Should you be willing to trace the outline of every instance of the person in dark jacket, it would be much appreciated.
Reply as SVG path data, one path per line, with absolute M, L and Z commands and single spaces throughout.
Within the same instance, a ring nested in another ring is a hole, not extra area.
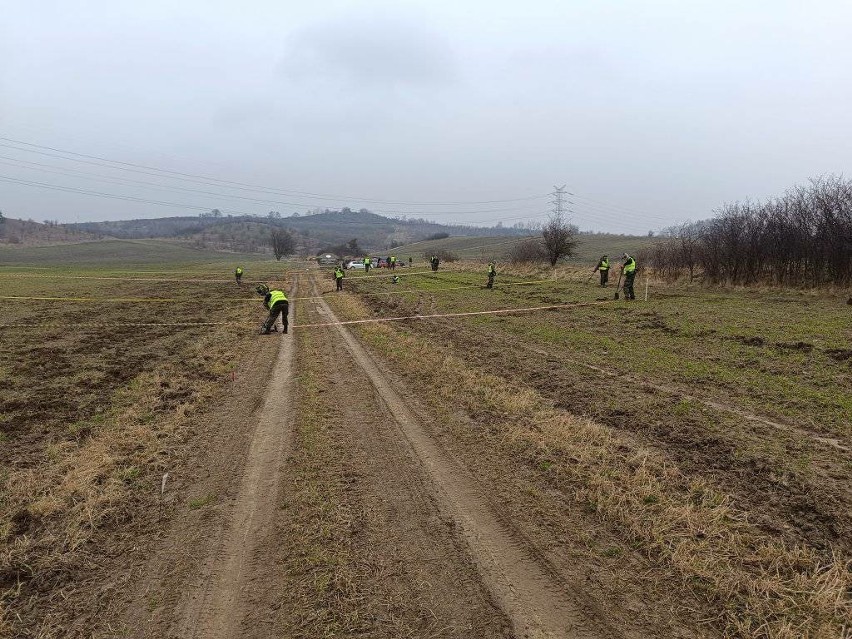
M 608 257 L 607 255 L 603 255 L 600 259 L 598 263 L 593 272 L 598 271 L 600 272 L 600 287 L 607 287 L 608 277 L 608 272 L 610 267 Z

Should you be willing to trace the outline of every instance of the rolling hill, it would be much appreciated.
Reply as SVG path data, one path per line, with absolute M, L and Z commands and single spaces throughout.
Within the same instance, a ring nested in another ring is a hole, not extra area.
M 437 233 L 447 233 L 453 236 L 519 236 L 525 234 L 523 230 L 511 228 L 488 228 L 459 225 L 448 225 L 420 220 L 388 218 L 365 210 L 355 211 L 344 209 L 340 211 L 328 211 L 283 217 L 272 214 L 266 217 L 226 217 L 213 215 L 82 223 L 68 226 L 90 233 L 122 239 L 163 238 L 184 240 L 195 247 L 249 251 L 267 251 L 266 243 L 270 228 L 286 228 L 295 235 L 300 250 L 305 253 L 315 253 L 356 238 L 365 250 L 378 251 L 396 245 L 413 242 Z
M 417 242 L 394 248 L 394 253 L 404 261 L 410 256 L 416 261 L 422 260 L 424 256 L 445 251 L 465 260 L 486 260 L 506 261 L 512 248 L 529 237 L 450 237 L 442 239 Z M 589 233 L 581 233 L 578 237 L 579 242 L 575 255 L 568 261 L 576 263 L 596 263 L 602 254 L 607 254 L 612 258 L 624 252 L 636 254 L 662 240 L 655 237 Z

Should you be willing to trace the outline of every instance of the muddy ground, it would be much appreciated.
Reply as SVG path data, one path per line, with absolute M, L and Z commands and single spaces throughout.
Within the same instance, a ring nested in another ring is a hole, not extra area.
M 45 342 L 53 326 L 10 341 L 3 332 L 4 436 L 4 501 L 15 505 L 3 522 L 3 633 L 9 636 L 258 637 L 757 637 L 831 636 L 838 618 L 831 609 L 813 607 L 820 616 L 785 634 L 777 607 L 751 610 L 748 596 L 770 551 L 785 560 L 795 554 L 804 572 L 815 557 L 850 556 L 849 440 L 845 428 L 847 364 L 836 338 L 845 326 L 829 327 L 824 338 L 805 341 L 764 325 L 759 339 L 740 330 L 705 332 L 693 360 L 717 365 L 667 373 L 689 350 L 691 317 L 621 306 L 617 322 L 601 323 L 591 306 L 566 319 L 563 311 L 520 316 L 456 318 L 350 327 L 336 321 L 583 301 L 579 290 L 530 285 L 521 299 L 508 287 L 483 294 L 465 272 L 405 283 L 414 292 L 396 295 L 388 283 L 346 282 L 362 294 L 334 294 L 327 273 L 293 273 L 280 281 L 293 301 L 291 333 L 258 336 L 254 294 L 223 282 L 217 308 L 193 308 L 191 283 L 135 282 L 133 296 L 183 298 L 183 304 L 98 307 L 103 326 L 93 326 L 91 306 L 67 307 L 62 317 L 69 327 Z M 699 548 L 694 567 L 655 544 L 642 528 L 679 490 L 696 504 L 684 503 L 686 518 L 720 512 L 706 541 L 694 526 L 681 548 Z M 766 339 L 775 346 L 756 366 L 784 372 L 804 366 L 801 397 L 780 407 L 784 385 L 767 385 L 759 396 L 742 394 L 731 374 L 742 349 L 766 349 Z M 629 530 L 632 493 L 605 505 L 585 481 L 606 480 L 610 476 L 643 478 L 637 503 L 653 515 Z M 754 557 L 735 557 L 744 582 L 719 582 L 700 560 L 728 542 L 727 534 L 745 539 Z M 624 347 L 619 329 L 655 334 L 653 354 L 639 381 L 624 382 L 642 357 Z M 601 446 L 570 451 L 557 429 L 587 429 Z M 202 339 L 178 328 L 130 326 L 167 319 L 175 323 L 213 321 Z M 69 281 L 63 294 L 84 297 L 105 293 L 98 280 Z M 19 305 L 9 324 L 44 323 L 42 307 Z M 41 379 L 57 401 L 50 405 L 25 380 Z M 839 380 L 834 397 L 817 392 L 833 376 Z M 657 470 L 675 485 L 653 489 Z M 777 562 L 779 575 L 798 568 Z M 842 567 L 829 575 L 842 585 Z M 609 352 L 624 354 L 613 366 Z

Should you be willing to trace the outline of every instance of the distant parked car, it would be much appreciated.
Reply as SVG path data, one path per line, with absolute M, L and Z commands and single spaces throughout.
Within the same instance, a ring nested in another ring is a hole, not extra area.
M 363 260 L 349 260 L 345 265 L 345 269 L 364 269 L 365 267 Z
M 334 266 L 339 260 L 335 255 L 331 254 L 318 255 L 316 259 L 319 265 L 329 265 Z

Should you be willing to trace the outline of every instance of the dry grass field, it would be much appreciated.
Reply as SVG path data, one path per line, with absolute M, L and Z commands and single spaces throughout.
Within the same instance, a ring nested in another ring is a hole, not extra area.
M 242 637 L 537 637 L 570 625 L 577 637 L 836 639 L 849 622 L 852 548 L 852 319 L 843 295 L 789 290 L 703 289 L 697 285 L 650 283 L 648 302 L 640 275 L 636 302 L 620 301 L 588 280 L 589 269 L 503 269 L 489 291 L 481 264 L 461 263 L 437 272 L 401 268 L 397 285 L 384 272 L 347 274 L 344 293 L 335 293 L 328 271 L 235 255 L 199 254 L 163 243 L 79 244 L 73 261 L 23 249 L 0 270 L 0 415 L 0 637 L 183 636 L 226 625 Z M 261 280 L 293 292 L 293 330 L 285 337 L 256 335 L 263 314 L 253 283 Z M 217 608 L 228 587 L 242 595 L 231 607 Z M 231 278 L 237 260 L 247 268 L 243 287 Z M 238 575 L 226 571 L 229 561 L 248 567 Z
M 114 604 L 126 569 L 126 556 L 137 551 L 141 537 L 150 532 L 163 507 L 156 499 L 163 476 L 189 455 L 198 439 L 203 439 L 207 416 L 230 391 L 235 377 L 266 370 L 267 354 L 252 351 L 264 312 L 250 285 L 236 286 L 231 273 L 239 256 L 221 256 L 212 262 L 162 246 L 125 242 L 19 250 L 13 254 L 19 264 L 48 264 L 42 267 L 8 266 L 0 269 L 0 295 L 4 296 L 0 332 L 0 596 L 0 636 L 66 636 L 76 624 L 82 627 Z M 281 278 L 282 266 L 270 262 L 245 264 L 247 280 Z M 56 253 L 76 252 L 77 262 L 60 266 L 62 259 L 43 259 Z M 46 299 L 7 299 L 18 296 Z M 163 262 L 164 253 L 175 261 Z
M 587 271 L 500 272 L 495 290 L 484 289 L 484 274 L 462 266 L 437 273 L 405 277 L 395 286 L 386 278 L 348 280 L 360 298 L 340 297 L 335 305 L 349 318 L 445 314 L 565 304 L 577 306 L 517 314 L 479 315 L 357 325 L 353 328 L 446 418 L 437 428 L 452 451 L 493 484 L 500 499 L 517 502 L 519 517 L 527 517 L 529 534 L 545 547 L 576 554 L 578 544 L 624 581 L 637 560 L 649 561 L 635 589 L 636 596 L 671 598 L 714 635 L 744 637 L 837 637 L 849 619 L 852 545 L 852 318 L 844 296 L 785 290 L 725 290 L 653 283 L 645 303 L 643 278 L 638 279 L 639 302 L 613 301 L 614 285 L 604 290 L 587 280 Z M 564 529 L 565 508 L 586 510 L 596 522 L 583 531 Z M 531 481 L 515 494 L 507 488 L 521 475 Z M 615 540 L 599 546 L 597 537 L 612 534 Z M 631 590 L 622 582 L 614 601 Z

